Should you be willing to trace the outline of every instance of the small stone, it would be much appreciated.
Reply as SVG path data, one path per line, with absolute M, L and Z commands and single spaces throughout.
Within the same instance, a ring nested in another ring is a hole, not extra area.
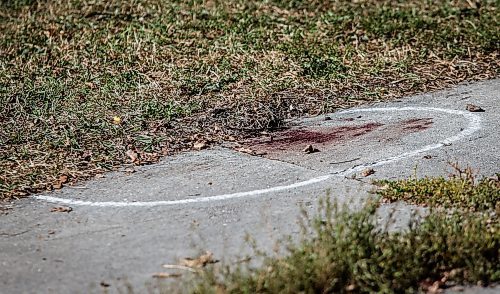
M 467 110 L 470 112 L 484 112 L 485 110 L 480 107 L 473 104 L 467 104 L 466 109 Z
M 208 146 L 207 142 L 205 141 L 198 141 L 193 144 L 193 148 L 197 150 L 201 150 L 207 148 Z
M 367 177 L 375 173 L 375 170 L 371 168 L 368 168 L 364 170 L 361 173 L 361 174 L 363 177 Z
M 64 212 L 68 213 L 72 211 L 73 209 L 71 207 L 65 206 L 58 206 L 54 207 L 49 211 L 54 212 Z
M 133 150 L 128 150 L 126 153 L 126 154 L 129 158 L 132 163 L 136 162 L 137 160 L 138 162 L 138 154 Z
M 307 154 L 316 153 L 314 152 L 319 152 L 319 150 L 318 149 L 313 147 L 312 145 L 308 145 L 307 147 L 303 149 L 303 152 Z

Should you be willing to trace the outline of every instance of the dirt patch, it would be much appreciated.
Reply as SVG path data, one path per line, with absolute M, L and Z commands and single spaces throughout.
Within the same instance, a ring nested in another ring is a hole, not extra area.
M 303 147 L 306 144 L 313 144 L 330 145 L 342 141 L 346 141 L 369 133 L 384 125 L 380 123 L 367 123 L 367 124 L 352 126 L 332 127 L 310 130 L 312 129 L 297 129 L 289 130 L 272 134 L 272 136 L 251 141 L 247 145 L 256 150 L 262 151 L 291 150 Z

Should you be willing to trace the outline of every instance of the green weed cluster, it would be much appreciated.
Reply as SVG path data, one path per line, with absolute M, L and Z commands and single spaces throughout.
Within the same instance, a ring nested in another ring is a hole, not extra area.
M 500 214 L 500 173 L 493 177 L 486 177 L 479 180 L 474 176 L 470 168 L 463 170 L 457 170 L 460 172 L 447 179 L 443 177 L 431 178 L 428 177 L 419 179 L 417 178 L 392 181 L 384 180 L 377 183 L 383 187 L 377 193 L 390 202 L 402 200 L 406 202 L 421 205 L 426 205 L 435 207 L 468 209 L 472 211 L 495 210 Z

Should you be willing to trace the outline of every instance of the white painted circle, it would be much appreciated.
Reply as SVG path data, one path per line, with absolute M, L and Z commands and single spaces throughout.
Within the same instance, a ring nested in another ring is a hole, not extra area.
M 97 202 L 68 199 L 43 195 L 39 195 L 31 196 L 35 199 L 55 203 L 80 206 L 107 207 L 149 207 L 171 205 L 176 205 L 218 201 L 265 194 L 275 192 L 283 191 L 306 186 L 324 181 L 335 176 L 339 176 L 343 177 L 367 168 L 379 166 L 415 156 L 419 154 L 433 150 L 463 139 L 473 134 L 481 128 L 481 120 L 478 115 L 464 111 L 447 109 L 430 107 L 410 107 L 367 108 L 361 109 L 355 109 L 338 112 L 337 114 L 345 114 L 367 112 L 384 112 L 407 111 L 439 112 L 452 115 L 461 115 L 469 121 L 467 127 L 454 136 L 449 137 L 438 143 L 427 145 L 421 148 L 383 159 L 376 162 L 359 165 L 351 168 L 335 172 L 325 175 L 287 185 L 243 192 L 195 198 L 165 201 L 158 201 L 136 202 L 119 201 Z

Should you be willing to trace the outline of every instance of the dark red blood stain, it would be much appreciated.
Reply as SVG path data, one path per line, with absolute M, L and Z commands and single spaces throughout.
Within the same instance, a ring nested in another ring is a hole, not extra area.
M 316 148 L 319 144 L 320 150 L 327 145 L 333 145 L 336 143 L 348 141 L 372 132 L 378 129 L 379 137 L 383 135 L 383 141 L 391 141 L 396 140 L 407 134 L 419 132 L 427 129 L 431 127 L 433 123 L 432 118 L 413 118 L 398 122 L 386 125 L 373 122 L 360 125 L 336 127 L 318 127 L 310 129 L 296 129 L 273 133 L 271 138 L 259 138 L 247 142 L 246 146 L 255 151 L 268 153 L 281 152 L 288 150 L 294 152 L 302 149 L 309 144 Z M 379 138 L 378 142 L 381 142 Z
M 270 150 L 275 149 L 294 149 L 292 148 L 299 145 L 302 146 L 305 144 L 324 144 L 331 143 L 343 140 L 348 140 L 371 132 L 377 128 L 384 125 L 380 123 L 370 123 L 356 126 L 349 126 L 325 128 L 321 130 L 304 130 L 306 129 L 291 130 L 273 134 L 273 139 L 268 139 L 265 141 L 261 141 L 253 142 L 253 148 Z
M 409 134 L 423 131 L 430 128 L 432 126 L 433 122 L 432 118 L 411 118 L 413 119 L 408 119 L 395 124 L 388 125 L 385 131 L 386 134 L 390 134 L 390 136 L 384 136 L 383 141 L 392 141 L 397 140 L 404 136 Z
M 403 131 L 412 132 L 416 132 L 428 129 L 432 126 L 433 122 L 432 118 L 413 118 L 415 119 L 410 119 L 406 120 L 401 123 L 402 129 Z

